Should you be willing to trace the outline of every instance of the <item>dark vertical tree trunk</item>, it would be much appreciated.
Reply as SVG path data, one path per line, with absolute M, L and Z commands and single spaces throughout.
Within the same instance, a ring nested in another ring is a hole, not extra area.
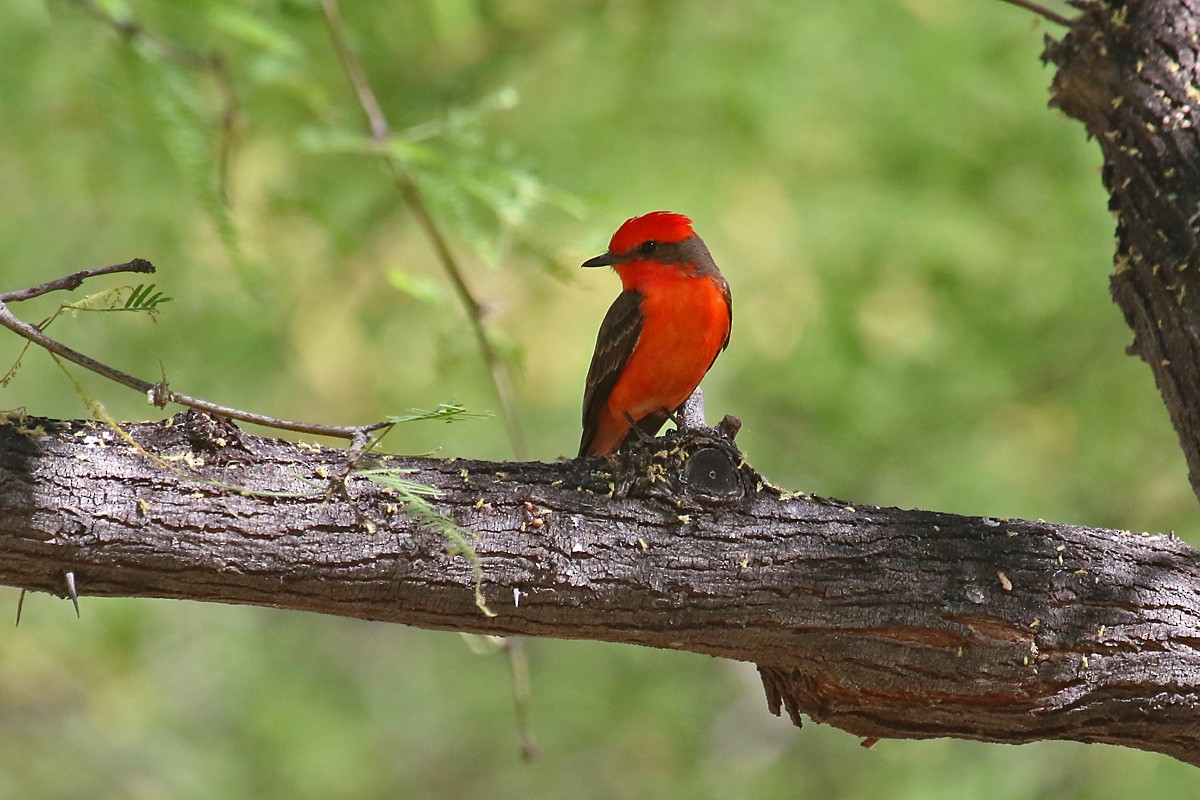
M 1061 42 L 1048 42 L 1045 58 L 1059 67 L 1052 84 L 1052 104 L 1081 121 L 1104 153 L 1103 178 L 1117 222 L 1117 244 L 1110 288 L 1134 335 L 1130 350 L 1150 366 L 1185 453 L 1193 489 L 1200 497 L 1200 18 L 1200 0 L 1150 0 L 1130 2 L 1111 1 L 1079 3 L 1083 14 Z

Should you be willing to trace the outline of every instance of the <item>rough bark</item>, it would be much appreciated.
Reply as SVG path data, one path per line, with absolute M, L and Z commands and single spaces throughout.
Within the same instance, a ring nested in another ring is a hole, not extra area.
M 1200 762 L 1200 554 L 1174 537 L 860 506 L 781 492 L 762 481 L 727 441 L 698 434 L 668 438 L 616 460 L 590 459 L 545 464 L 422 459 L 369 459 L 351 470 L 346 452 L 250 436 L 226 423 L 188 413 L 165 423 L 130 426 L 136 447 L 100 423 L 35 420 L 0 427 L 0 583 L 66 596 L 68 571 L 80 595 L 161 597 L 281 607 L 450 630 L 625 642 L 704 653 L 758 663 L 772 710 L 786 709 L 867 737 L 960 737 L 1005 743 L 1054 738 L 1116 743 Z M 413 471 L 405 477 L 440 489 L 436 508 L 472 532 L 490 618 L 475 605 L 475 571 L 465 556 L 447 554 L 447 540 L 356 470 L 379 465 Z
M 1059 67 L 1052 86 L 1052 104 L 1084 123 L 1088 133 L 1096 139 L 1104 156 L 1103 178 L 1117 222 L 1117 246 L 1110 288 L 1135 336 L 1130 349 L 1151 367 L 1189 465 L 1191 486 L 1200 498 L 1200 0 L 1155 0 L 1136 2 L 1080 2 L 1083 14 L 1061 42 L 1048 41 L 1045 58 Z

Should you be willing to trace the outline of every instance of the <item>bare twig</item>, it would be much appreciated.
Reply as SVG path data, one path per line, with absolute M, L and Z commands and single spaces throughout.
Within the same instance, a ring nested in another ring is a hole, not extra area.
M 384 157 L 399 192 L 414 214 L 418 224 L 429 241 L 468 318 L 482 356 L 487 366 L 514 454 L 520 461 L 526 458 L 524 438 L 516 410 L 515 398 L 507 365 L 504 359 L 496 349 L 484 318 L 484 307 L 476 298 L 467 284 L 462 268 L 412 178 L 394 158 L 384 152 Z M 356 55 L 345 40 L 343 19 L 336 0 L 322 0 L 322 5 L 333 45 L 367 119 L 371 137 L 377 141 L 387 140 L 391 127 Z
M 25 300 L 57 290 L 75 289 L 88 277 L 121 272 L 154 273 L 154 265 L 142 259 L 134 259 L 126 263 L 86 270 L 24 290 L 0 293 L 0 325 L 50 352 L 111 380 L 145 394 L 150 402 L 159 407 L 172 403 L 228 418 L 272 428 L 358 441 L 371 432 L 389 427 L 392 423 L 384 421 L 361 426 L 332 426 L 274 418 L 220 405 L 170 390 L 165 381 L 151 383 L 105 364 L 70 348 L 47 336 L 38 328 L 16 317 L 7 306 L 7 302 Z
M 344 34 L 344 23 L 336 0 L 322 0 L 322 5 L 333 44 L 340 61 L 356 93 L 359 103 L 367 117 L 372 137 L 377 140 L 386 139 L 390 133 L 388 122 L 359 62 L 346 40 Z
M 1071 27 L 1073 21 L 1041 5 L 1030 0 L 1001 0 L 1003 1 L 1030 11 L 1050 21 L 1065 27 Z
M 535 759 L 537 752 L 530 719 L 530 698 L 531 692 L 528 659 L 524 639 L 515 637 L 508 637 L 503 640 L 503 647 L 509 659 L 512 699 L 516 718 L 515 722 L 519 739 L 519 746 L 522 759 L 528 762 Z
M 414 182 L 389 158 L 397 187 L 409 205 L 438 255 L 468 317 L 497 394 L 506 428 L 515 457 L 520 460 L 527 458 L 523 434 L 516 411 L 515 397 L 506 361 L 496 350 L 488 331 L 481 303 L 476 299 L 467 285 L 461 269 Z
M 108 274 L 125 272 L 153 274 L 156 267 L 150 262 L 138 257 L 127 262 L 108 266 L 83 270 L 64 277 L 25 289 L 5 292 L 0 292 L 0 304 L 28 300 L 57 290 L 73 290 L 82 285 L 83 281 L 89 278 Z

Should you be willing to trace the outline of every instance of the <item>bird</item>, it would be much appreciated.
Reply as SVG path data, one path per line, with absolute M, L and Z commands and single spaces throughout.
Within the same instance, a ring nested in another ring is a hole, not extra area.
M 731 291 L 702 239 L 695 232 L 687 215 L 657 210 L 625 221 L 611 238 L 607 252 L 583 262 L 582 268 L 611 266 L 621 279 L 623 290 L 606 313 L 600 327 L 585 385 L 580 456 L 614 454 L 630 439 L 653 437 L 695 390 L 729 340 L 732 320 Z

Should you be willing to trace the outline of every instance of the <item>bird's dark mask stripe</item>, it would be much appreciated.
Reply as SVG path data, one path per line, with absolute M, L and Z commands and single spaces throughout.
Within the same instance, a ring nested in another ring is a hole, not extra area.
M 650 260 L 664 264 L 703 264 L 711 261 L 711 256 L 699 236 L 693 235 L 679 242 L 653 242 L 643 243 L 623 253 L 605 253 L 587 260 L 580 266 L 587 268 L 616 265 L 641 260 Z M 646 247 L 650 243 L 654 247 Z

